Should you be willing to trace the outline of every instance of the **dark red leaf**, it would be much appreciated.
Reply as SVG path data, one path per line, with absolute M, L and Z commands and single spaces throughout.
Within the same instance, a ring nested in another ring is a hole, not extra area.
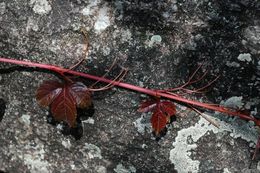
M 74 83 L 70 82 L 61 83 L 57 81 L 47 81 L 41 85 L 37 91 L 36 96 L 37 101 L 43 106 L 50 106 L 50 109 L 53 116 L 56 121 L 63 121 L 67 123 L 70 127 L 75 127 L 76 123 L 77 115 L 77 108 L 88 108 L 92 103 L 90 93 L 87 88 L 83 83 L 79 82 Z
M 42 84 L 37 90 L 36 95 L 36 99 L 40 105 L 45 106 L 45 107 L 50 105 L 56 97 L 60 94 L 62 90 L 63 84 L 57 81 L 51 80 L 52 81 L 47 81 Z
M 166 128 L 166 124 L 169 123 L 172 116 L 175 116 L 176 112 L 176 108 L 175 104 L 169 101 L 162 101 L 158 98 L 154 99 L 152 99 L 144 101 L 141 105 L 138 110 L 140 112 L 153 112 L 151 119 L 151 122 L 153 130 L 154 131 L 156 136 L 163 130 Z
M 175 104 L 171 103 L 173 102 L 167 101 L 163 101 L 159 103 L 160 107 L 160 108 L 165 115 L 169 118 L 172 116 L 174 116 L 176 113 L 176 108 Z
M 156 136 L 166 127 L 167 122 L 167 118 L 163 113 L 161 110 L 157 109 L 155 109 L 151 118 L 151 121 L 152 127 L 154 131 Z
M 92 102 L 91 101 L 91 95 L 87 88 L 84 84 L 80 82 L 77 82 L 73 84 L 70 87 L 71 93 L 74 98 L 76 102 L 77 107 L 80 108 L 86 108 L 90 106 Z
M 67 123 L 70 127 L 74 127 L 75 125 L 77 114 L 77 112 L 75 100 L 71 93 L 70 94 L 70 89 L 69 87 L 65 85 L 58 97 L 55 98 L 50 106 L 53 117 L 58 121 L 63 121 Z
M 154 100 L 147 100 L 141 103 L 140 108 L 139 106 L 138 112 L 143 112 L 144 113 L 148 112 L 153 111 L 153 110 L 156 106 L 157 104 L 157 100 L 153 99 Z

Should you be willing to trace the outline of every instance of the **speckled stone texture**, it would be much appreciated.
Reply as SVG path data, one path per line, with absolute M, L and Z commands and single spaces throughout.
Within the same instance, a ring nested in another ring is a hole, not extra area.
M 39 62 L 68 67 L 76 63 L 82 56 L 84 41 L 80 29 L 85 28 L 89 37 L 90 50 L 87 59 L 77 70 L 95 75 L 102 76 L 116 58 L 119 65 L 130 70 L 123 82 L 145 87 L 154 88 L 176 87 L 183 84 L 200 64 L 204 64 L 199 72 L 201 74 L 208 70 L 208 75 L 200 82 L 190 87 L 200 88 L 220 74 L 219 78 L 204 94 L 185 95 L 186 98 L 230 106 L 239 109 L 247 109 L 255 116 L 259 116 L 260 102 L 259 96 L 260 86 L 260 4 L 258 0 L 123 0 L 0 0 L 0 56 Z M 17 173 L 33 172 L 42 173 L 62 172 L 113 173 L 174 173 L 199 173 L 212 172 L 217 173 L 260 172 L 260 162 L 251 160 L 259 130 L 252 123 L 213 112 L 205 111 L 220 125 L 218 129 L 196 114 L 186 109 L 185 105 L 177 104 L 178 118 L 168 129 L 167 133 L 158 143 L 153 137 L 149 120 L 151 115 L 138 113 L 136 109 L 145 96 L 131 91 L 118 88 L 94 94 L 95 114 L 83 123 L 83 136 L 79 141 L 70 136 L 64 136 L 57 127 L 47 123 L 48 111 L 37 104 L 34 96 L 37 88 L 44 80 L 55 79 L 54 75 L 46 72 L 0 63 L 0 147 L 0 170 L 4 172 Z M 117 68 L 107 77 L 114 78 L 118 72 Z M 94 81 L 85 81 L 88 85 Z

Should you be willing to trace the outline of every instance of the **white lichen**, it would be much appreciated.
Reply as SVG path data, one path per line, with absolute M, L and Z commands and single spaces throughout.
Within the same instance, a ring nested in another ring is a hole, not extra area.
M 61 131 L 62 129 L 63 131 L 63 126 L 60 124 L 59 123 L 56 127 L 57 129 Z
M 108 56 L 110 54 L 111 50 L 109 47 L 103 47 L 103 54 L 104 56 Z
M 98 14 L 97 19 L 94 25 L 94 29 L 96 30 L 96 33 L 99 33 L 105 30 L 110 24 L 110 18 L 108 13 L 108 9 L 106 6 L 100 9 L 99 10 Z
M 50 163 L 47 161 L 45 159 L 46 156 L 45 155 L 44 145 L 42 144 L 38 144 L 34 147 L 30 145 L 26 145 L 25 148 L 28 152 L 25 152 L 25 154 L 17 156 L 19 157 L 24 161 L 25 165 L 27 165 L 30 170 L 31 173 L 39 173 L 39 172 L 43 173 L 47 173 L 51 172 L 49 168 L 50 167 Z
M 81 13 L 85 16 L 87 16 L 94 15 L 94 14 L 97 9 L 99 4 L 100 4 L 100 0 L 92 0 L 94 1 L 89 1 L 89 4 L 84 8 L 83 8 Z
M 31 125 L 30 124 L 30 115 L 25 114 L 23 115 L 18 119 L 27 126 Z
M 33 6 L 33 11 L 38 14 L 41 15 L 47 14 L 51 11 L 52 7 L 51 6 L 47 0 L 31 0 L 30 3 L 31 6 Z
M 62 144 L 64 147 L 69 149 L 71 147 L 71 143 L 69 139 L 65 139 L 67 140 L 62 141 Z
M 155 44 L 160 44 L 162 40 L 162 39 L 160 35 L 153 35 L 150 40 L 148 44 L 149 47 L 151 47 Z
M 226 64 L 228 67 L 240 67 L 240 64 L 236 62 L 233 62 L 227 61 Z
M 75 170 L 76 168 L 77 167 L 73 164 L 70 165 L 70 166 L 72 170 Z
M 260 160 L 257 164 L 257 170 L 260 171 Z
M 144 149 L 148 147 L 146 144 L 142 144 L 141 147 Z
M 212 117 L 213 120 L 219 122 L 217 123 L 221 126 L 220 127 L 219 129 L 212 125 L 207 121 L 201 117 L 200 119 L 195 125 L 185 129 L 179 130 L 178 134 L 173 143 L 174 148 L 170 151 L 170 160 L 175 166 L 177 171 L 180 172 L 188 172 L 190 171 L 194 173 L 198 172 L 200 163 L 198 160 L 193 160 L 190 158 L 191 152 L 191 150 L 194 150 L 197 146 L 196 142 L 202 137 L 210 131 L 216 134 L 218 133 L 225 132 L 230 132 L 230 136 L 234 138 L 240 138 L 245 140 L 249 142 L 255 142 L 257 139 L 258 133 L 256 129 L 252 128 L 252 124 L 251 126 L 250 123 L 246 123 L 243 125 L 237 126 L 233 126 L 230 124 Z M 235 119 L 234 121 L 238 120 L 239 119 Z M 191 142 L 186 142 L 188 141 L 193 141 Z
M 121 164 L 118 164 L 114 170 L 116 173 L 136 173 L 136 168 L 132 166 L 130 166 L 127 168 L 120 163 Z
M 136 127 L 138 132 L 142 134 L 144 134 L 146 129 L 149 129 L 147 130 L 151 131 L 151 126 L 150 122 L 146 122 L 145 118 L 144 120 L 144 115 L 143 115 L 135 121 L 133 123 L 135 127 Z
M 249 62 L 252 61 L 251 54 L 247 53 L 242 53 L 244 54 L 239 54 L 238 58 L 237 56 L 238 60 L 239 60 L 243 62 L 247 62 L 245 61 Z
M 90 1 L 90 2 L 86 7 L 82 9 L 81 13 L 85 16 L 87 17 L 94 22 L 94 27 L 95 31 L 97 34 L 102 32 L 103 31 L 109 26 L 111 22 L 110 23 L 109 8 L 105 5 L 100 5 L 101 1 L 99 0 L 95 0 L 97 1 Z
M 102 166 L 97 166 L 95 169 L 97 173 L 107 173 L 107 171 L 106 167 Z
M 1 2 L 0 5 L 0 15 L 3 15 L 5 12 L 6 6 L 5 2 Z
M 90 159 L 97 158 L 102 159 L 101 152 L 100 148 L 93 144 L 86 143 L 84 147 L 85 150 L 86 148 L 89 157 Z
M 212 128 L 216 127 L 204 126 L 207 121 L 201 118 L 198 123 L 195 124 L 195 126 L 190 127 L 186 129 L 183 129 L 179 131 L 174 143 L 173 144 L 174 148 L 170 152 L 170 158 L 171 162 L 175 165 L 177 171 L 182 172 L 190 172 L 188 171 L 198 172 L 200 162 L 197 160 L 193 160 L 189 157 L 191 154 L 191 150 L 196 148 L 197 146 L 198 145 L 194 143 L 190 144 L 187 143 L 188 137 L 192 137 L 193 142 L 195 142 L 199 139 L 204 135 L 206 134 L 206 132 Z
M 225 106 L 227 107 L 238 108 L 242 108 L 244 104 L 242 101 L 243 97 L 241 96 L 237 97 L 239 96 L 235 96 L 231 97 L 225 101 L 221 101 L 221 102 L 220 104 Z
M 128 29 L 124 30 L 122 30 L 121 35 L 121 42 L 125 42 L 131 40 L 132 38 L 132 32 Z
M 36 21 L 29 17 L 27 22 L 26 31 L 29 32 L 30 30 L 37 31 L 39 30 L 39 27 Z
M 83 123 L 94 124 L 95 122 L 96 121 L 92 118 L 90 117 L 87 119 L 82 121 Z
M 223 171 L 223 173 L 232 173 L 227 169 L 229 168 L 224 168 Z

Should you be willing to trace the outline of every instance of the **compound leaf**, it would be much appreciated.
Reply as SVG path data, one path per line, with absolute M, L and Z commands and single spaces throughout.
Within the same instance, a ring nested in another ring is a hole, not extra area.
M 53 80 L 49 81 L 46 81 L 37 89 L 36 94 L 36 99 L 40 105 L 46 107 L 50 105 L 53 101 L 60 93 L 62 90 L 63 84 L 57 81 Z
M 85 108 L 90 107 L 92 103 L 91 99 L 91 95 L 89 91 L 88 90 L 88 89 L 84 84 L 80 82 L 75 82 L 77 83 L 73 83 L 70 87 L 70 91 L 75 100 L 76 104 L 78 108 Z
M 167 117 L 168 118 L 172 117 L 170 116 L 175 116 L 176 112 L 176 108 L 175 104 L 169 101 L 162 101 L 158 103 L 160 104 L 159 105 L 161 110 Z
M 167 123 L 170 123 L 171 121 L 171 117 L 176 115 L 176 108 L 175 104 L 169 101 L 162 101 L 158 98 L 154 98 L 152 99 L 147 100 L 143 102 L 142 102 L 138 110 L 140 112 L 153 112 L 152 116 L 150 120 L 152 125 L 153 131 L 154 131 L 156 136 L 158 136 L 166 127 Z
M 142 112 L 145 113 L 153 111 L 153 110 L 156 106 L 157 104 L 157 100 L 153 99 L 149 100 L 145 100 L 144 102 L 142 102 L 138 109 L 138 112 Z
M 67 123 L 70 127 L 75 127 L 76 123 L 77 115 L 77 108 L 87 108 L 91 106 L 92 102 L 90 93 L 87 88 L 83 83 L 79 82 L 67 82 L 69 81 L 62 83 L 57 81 L 51 80 L 53 81 L 47 81 L 42 84 L 38 89 L 36 94 L 36 98 L 40 105 L 45 106 L 49 106 L 51 111 L 52 115 L 56 121 L 63 121 Z
M 65 85 L 62 89 L 61 93 L 55 98 L 50 106 L 52 115 L 57 121 L 63 121 L 67 123 L 70 127 L 74 127 L 75 125 L 77 114 L 77 112 L 75 100 L 70 91 L 70 87 Z
M 151 118 L 151 122 L 153 130 L 154 131 L 156 136 L 159 135 L 162 130 L 165 129 L 167 122 L 167 118 L 164 114 L 160 109 L 156 109 L 153 113 Z

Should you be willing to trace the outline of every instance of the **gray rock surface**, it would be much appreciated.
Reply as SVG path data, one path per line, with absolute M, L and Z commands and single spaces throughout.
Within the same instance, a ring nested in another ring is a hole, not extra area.
M 208 70 L 208 74 L 201 83 L 191 86 L 198 89 L 219 75 L 220 77 L 207 93 L 200 95 L 187 95 L 186 98 L 249 109 L 253 115 L 259 115 L 260 67 L 260 4 L 259 0 L 221 0 L 217 1 L 203 0 L 164 0 L 158 1 L 134 0 L 11 0 L 0 0 L 0 56 L 33 61 L 69 67 L 77 62 L 82 56 L 84 41 L 80 30 L 81 26 L 88 31 L 90 47 L 88 58 L 78 70 L 101 76 L 116 58 L 121 66 L 128 68 L 129 72 L 124 81 L 136 85 L 152 88 L 162 88 L 181 86 L 198 66 L 203 63 L 202 71 Z M 186 110 L 184 106 L 178 104 L 178 120 L 169 127 L 166 135 L 158 142 L 152 137 L 148 114 L 141 114 L 136 111 L 144 96 L 128 90 L 117 88 L 104 92 L 94 94 L 95 115 L 83 123 L 83 137 L 79 140 L 63 135 L 58 128 L 47 123 L 48 110 L 41 108 L 36 102 L 34 97 L 37 87 L 45 80 L 56 77 L 52 74 L 15 67 L 13 65 L 0 63 L 0 113 L 6 107 L 0 126 L 0 170 L 11 173 L 22 172 L 63 172 L 126 173 L 153 172 L 157 173 L 174 172 L 219 172 L 223 173 L 238 172 L 260 172 L 259 162 L 251 160 L 259 130 L 252 123 L 207 111 L 220 125 L 219 130 L 194 113 Z M 114 70 L 110 77 L 116 76 L 119 70 Z M 94 81 L 86 81 L 90 84 Z

